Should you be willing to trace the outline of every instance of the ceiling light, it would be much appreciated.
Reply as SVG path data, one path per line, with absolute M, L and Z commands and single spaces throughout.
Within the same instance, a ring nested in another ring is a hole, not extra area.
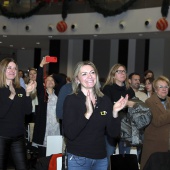
M 147 19 L 144 23 L 146 27 L 149 27 L 151 24 L 151 19 Z
M 139 36 L 143 36 L 143 34 L 138 34 Z
M 41 44 L 39 43 L 41 42 L 36 42 L 37 45 Z
M 77 31 L 78 25 L 76 24 L 72 24 L 71 27 L 71 29 L 75 31 L 76 29 Z
M 25 50 L 25 48 L 23 47 L 20 49 Z
M 2 43 L 0 40 L 0 45 Z
M 26 31 L 30 31 L 31 30 L 31 26 L 30 25 L 26 25 L 25 28 Z
M 8 35 L 3 35 L 4 38 L 8 37 L 6 36 Z
M 97 31 L 100 27 L 100 24 L 98 23 L 97 22 L 94 26 L 94 27 Z
M 11 47 L 13 47 L 13 45 L 8 45 Z
M 3 31 L 6 31 L 7 30 L 7 26 L 5 25 L 2 26 Z
M 95 34 L 92 36 L 96 37 L 99 36 Z
M 54 27 L 54 26 L 50 24 L 49 26 L 48 24 L 48 29 L 49 31 L 53 31 Z
M 48 36 L 48 38 L 53 38 L 53 36 Z
M 126 25 L 125 21 L 121 20 L 123 21 L 120 21 L 119 26 L 120 29 L 124 29 Z

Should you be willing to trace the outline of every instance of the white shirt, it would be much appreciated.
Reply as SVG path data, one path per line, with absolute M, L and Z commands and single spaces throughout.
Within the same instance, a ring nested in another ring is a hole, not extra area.
M 139 98 L 141 101 L 146 102 L 144 101 L 148 98 L 146 94 L 146 93 L 140 91 L 136 91 L 138 92 L 135 92 L 135 96 Z

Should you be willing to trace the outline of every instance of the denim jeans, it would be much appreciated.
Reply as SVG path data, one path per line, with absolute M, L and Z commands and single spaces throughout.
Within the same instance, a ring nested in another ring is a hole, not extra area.
M 120 140 L 119 145 L 118 143 L 119 149 L 119 154 L 130 154 L 131 147 L 127 146 L 126 147 L 126 142 Z
M 92 159 L 84 157 L 74 155 L 70 153 L 68 153 L 68 170 L 107 170 L 108 164 L 107 158 L 101 159 Z
M 105 135 L 106 147 L 107 154 L 108 164 L 110 161 L 110 156 L 114 154 L 115 154 L 116 146 L 115 146 L 108 141 L 108 137 L 106 136 Z
M 110 160 L 110 156 L 114 154 L 115 154 L 116 148 L 115 144 L 116 144 L 115 142 L 111 141 L 111 138 L 107 136 L 105 136 L 106 146 L 107 155 L 108 163 L 109 165 Z M 118 144 L 119 150 L 119 154 L 123 154 L 127 153 L 125 154 L 130 154 L 130 151 L 131 147 L 129 147 L 125 146 L 125 143 L 124 142 L 120 140 Z M 113 139 L 114 141 L 114 138 Z

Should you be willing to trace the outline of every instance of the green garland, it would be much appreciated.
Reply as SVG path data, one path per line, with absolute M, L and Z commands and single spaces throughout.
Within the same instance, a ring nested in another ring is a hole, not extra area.
M 94 1 L 96 0 L 89 0 L 89 3 L 91 7 L 95 9 L 96 12 L 103 14 L 104 17 L 113 16 L 120 14 L 123 12 L 127 11 L 129 8 L 130 7 L 134 4 L 133 3 L 137 1 L 138 0 L 130 0 L 123 5 L 119 8 L 112 10 L 107 9 L 98 3 Z
M 23 19 L 29 17 L 33 15 L 37 12 L 44 6 L 46 5 L 46 2 L 44 1 L 40 1 L 38 5 L 29 11 L 25 13 L 20 13 L 20 14 L 12 12 L 9 12 L 6 8 L 1 5 L 3 4 L 0 4 L 0 10 L 3 16 L 10 18 L 16 18 L 17 19 L 22 18 Z

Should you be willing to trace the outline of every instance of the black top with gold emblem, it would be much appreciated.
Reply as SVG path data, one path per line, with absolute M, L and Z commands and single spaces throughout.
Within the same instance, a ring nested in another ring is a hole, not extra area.
M 84 115 L 86 112 L 86 104 L 85 106 L 86 96 L 81 92 L 80 92 L 76 95 L 77 94 L 68 95 L 65 100 L 63 110 L 63 118 L 64 134 L 67 139 L 67 151 L 72 154 L 79 156 L 81 156 L 93 159 L 101 159 L 106 157 L 105 130 L 110 136 L 114 137 L 118 136 L 120 133 L 120 119 L 118 118 L 113 118 L 112 113 L 113 106 L 110 100 L 107 96 L 99 97 L 97 97 L 97 102 L 91 117 L 89 118 L 91 119 L 86 119 Z
M 0 136 L 7 137 L 15 137 L 19 136 L 24 135 L 25 132 L 24 123 L 25 114 L 30 114 L 32 110 L 32 103 L 31 98 L 26 96 L 25 90 L 21 87 L 21 88 L 15 88 L 16 94 L 13 100 L 12 101 L 9 97 L 10 95 L 10 91 L 8 87 L 3 87 L 5 88 L 0 88 Z

